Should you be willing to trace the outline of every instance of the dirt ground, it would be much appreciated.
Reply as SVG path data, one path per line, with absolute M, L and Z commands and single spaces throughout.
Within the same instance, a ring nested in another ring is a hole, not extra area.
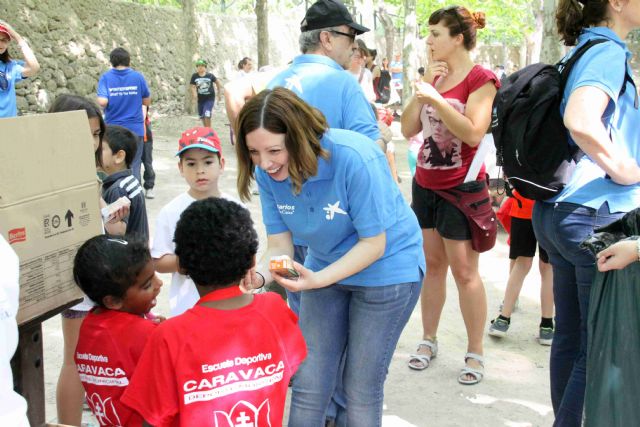
M 499 341 L 487 336 L 485 340 L 485 378 L 479 385 L 465 386 L 458 384 L 457 377 L 463 363 L 466 345 L 466 333 L 458 305 L 456 285 L 450 275 L 448 282 L 448 298 L 443 312 L 438 336 L 440 351 L 429 369 L 419 372 L 408 369 L 406 362 L 422 335 L 421 318 L 418 304 L 401 337 L 393 358 L 386 383 L 383 427 L 436 426 L 499 426 L 518 427 L 549 426 L 554 422 L 549 393 L 549 347 L 540 346 L 536 340 L 539 318 L 539 276 L 534 268 L 526 281 L 507 337 Z M 196 116 L 163 116 L 154 121 L 154 167 L 156 175 L 155 199 L 146 201 L 152 236 L 157 214 L 166 203 L 186 189 L 186 184 L 179 174 L 175 155 L 178 137 L 182 131 L 199 123 Z M 489 318 L 496 317 L 506 283 L 509 261 L 505 234 L 500 234 L 495 249 L 480 256 L 481 274 L 487 291 Z M 62 361 L 63 343 L 59 315 L 44 323 L 46 410 L 47 421 L 56 421 L 55 386 Z M 229 140 L 229 129 L 225 115 L 219 110 L 214 115 L 213 126 L 222 137 L 226 166 L 220 187 L 226 193 L 235 194 L 236 158 Z M 407 143 L 400 135 L 398 122 L 391 127 L 396 137 L 396 156 L 403 194 L 410 201 L 411 177 L 407 162 Z M 257 196 L 248 205 L 263 243 L 266 239 Z M 156 311 L 168 314 L 168 300 L 161 295 Z M 83 425 L 92 426 L 99 425 L 86 411 Z M 170 275 L 160 275 L 166 285 L 170 285 Z

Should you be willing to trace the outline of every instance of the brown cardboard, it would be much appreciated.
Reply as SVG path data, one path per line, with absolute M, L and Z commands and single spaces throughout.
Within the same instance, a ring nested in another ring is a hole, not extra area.
M 2 160 L 0 170 L 0 231 L 20 258 L 20 307 L 17 318 L 19 325 L 34 319 L 83 296 L 72 279 L 73 260 L 78 247 L 90 237 L 101 234 L 102 230 L 92 137 L 85 111 L 70 112 L 0 119 L 0 143 Z

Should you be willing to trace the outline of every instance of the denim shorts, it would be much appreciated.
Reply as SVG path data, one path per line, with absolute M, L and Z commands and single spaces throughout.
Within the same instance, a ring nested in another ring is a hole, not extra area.
M 471 233 L 469 224 L 465 215 L 456 207 L 441 197 L 433 191 L 422 187 L 414 179 L 412 183 L 412 202 L 411 206 L 418 220 L 419 224 L 422 229 L 434 229 L 444 238 L 452 240 L 471 240 Z
M 211 118 L 212 114 L 212 111 L 214 107 L 214 100 L 206 100 L 208 101 L 198 102 L 198 111 L 200 119 L 205 118 Z

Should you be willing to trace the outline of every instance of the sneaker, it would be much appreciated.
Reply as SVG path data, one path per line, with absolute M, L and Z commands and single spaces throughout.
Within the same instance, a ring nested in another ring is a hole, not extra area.
M 154 199 L 155 197 L 155 193 L 154 195 L 153 189 L 147 189 L 145 192 L 145 197 L 148 199 Z
M 492 321 L 489 330 L 488 335 L 501 338 L 505 336 L 508 330 L 510 325 L 507 321 L 498 317 Z
M 553 345 L 552 344 L 553 339 L 554 335 L 554 330 L 555 329 L 551 328 L 540 327 L 539 330 L 539 339 L 538 337 L 539 344 L 547 346 Z

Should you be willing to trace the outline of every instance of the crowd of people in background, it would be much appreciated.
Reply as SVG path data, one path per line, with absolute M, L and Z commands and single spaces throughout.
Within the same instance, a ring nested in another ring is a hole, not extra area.
M 446 296 L 447 275 L 451 272 L 459 294 L 459 308 L 467 331 L 457 383 L 475 386 L 485 378 L 484 333 L 501 339 L 507 335 L 524 280 L 531 269 L 537 248 L 541 281 L 539 344 L 550 345 L 550 396 L 557 426 L 581 426 L 588 371 L 602 366 L 587 366 L 587 327 L 591 288 L 597 270 L 620 269 L 639 259 L 637 243 L 620 243 L 594 256 L 579 244 L 598 228 L 612 222 L 640 205 L 640 147 L 637 90 L 625 76 L 631 73 L 625 39 L 629 31 L 640 28 L 640 10 L 635 0 L 559 1 L 556 17 L 559 34 L 567 46 L 579 46 L 595 38 L 607 41 L 591 48 L 571 71 L 560 106 L 571 143 L 584 153 L 565 189 L 550 201 L 534 202 L 514 192 L 500 207 L 499 220 L 509 232 L 509 277 L 497 317 L 487 322 L 487 298 L 479 271 L 480 249 L 474 235 L 473 220 L 453 193 L 490 198 L 485 167 L 472 167 L 491 122 L 492 103 L 507 75 L 503 64 L 490 69 L 472 60 L 478 32 L 487 25 L 485 13 L 454 5 L 433 11 L 428 20 L 427 61 L 411 79 L 412 91 L 399 116 L 401 132 L 408 142 L 412 177 L 410 205 L 401 194 L 391 129 L 395 111 L 384 108 L 402 98 L 405 67 L 401 53 L 377 61 L 377 51 L 357 37 L 370 30 L 354 20 L 342 2 L 317 0 L 308 9 L 300 27 L 300 52 L 286 68 L 255 71 L 251 57 L 237 63 L 237 75 L 224 86 L 225 105 L 237 158 L 237 199 L 218 186 L 225 169 L 223 143 L 211 124 L 212 111 L 221 103 L 223 84 L 203 57 L 195 62 L 195 71 L 188 82 L 201 125 L 184 131 L 177 144 L 178 169 L 186 188 L 153 218 L 147 218 L 145 200 L 155 198 L 150 107 L 152 97 L 144 76 L 132 67 L 129 51 L 117 46 L 110 54 L 111 68 L 100 77 L 94 101 L 75 95 L 59 95 L 48 112 L 86 111 L 101 186 L 100 206 L 118 206 L 104 222 L 105 235 L 96 236 L 80 247 L 74 262 L 74 279 L 86 295 L 84 302 L 62 312 L 63 363 L 57 385 L 58 423 L 80 425 L 84 400 L 102 425 L 203 425 L 213 419 L 227 422 L 241 412 L 247 422 L 282 425 L 288 386 L 291 387 L 289 426 L 381 426 L 385 378 L 399 337 L 419 300 L 423 336 L 407 361 L 408 369 L 422 371 L 433 366 L 439 351 L 438 331 Z M 9 24 L 0 20 L 0 118 L 17 116 L 15 83 L 38 73 L 40 66 L 29 44 Z M 253 195 L 259 195 L 267 247 L 258 260 L 258 238 L 245 204 Z M 169 319 L 153 314 L 163 284 L 155 273 L 171 273 Z M 293 261 L 287 274 L 270 266 L 270 259 L 287 255 Z M 7 47 L 15 41 L 25 60 L 12 59 Z M 95 374 L 100 369 L 117 372 L 111 379 Z M 82 354 L 105 354 L 104 360 L 88 360 Z M 284 298 L 265 290 L 281 287 Z M 154 236 L 150 240 L 149 222 L 154 221 Z

